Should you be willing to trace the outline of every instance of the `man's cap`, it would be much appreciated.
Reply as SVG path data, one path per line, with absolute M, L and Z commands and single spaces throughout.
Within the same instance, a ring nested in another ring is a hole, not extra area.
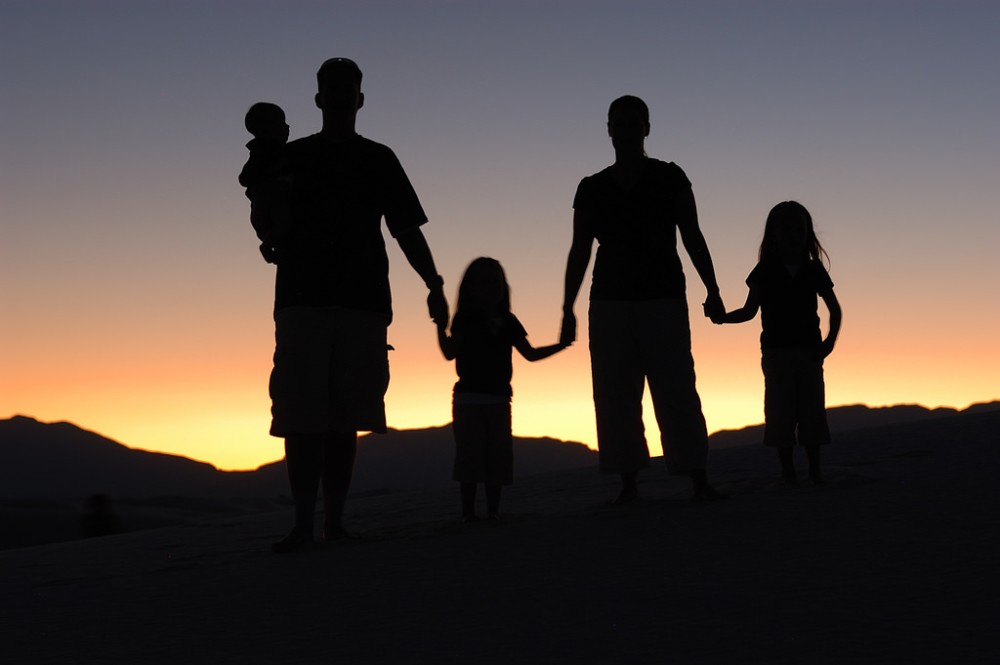
M 322 64 L 317 73 L 318 84 L 322 87 L 325 81 L 334 76 L 347 75 L 351 77 L 357 84 L 360 87 L 362 79 L 362 73 L 358 65 L 351 59 L 340 57 L 335 57 L 327 60 Z

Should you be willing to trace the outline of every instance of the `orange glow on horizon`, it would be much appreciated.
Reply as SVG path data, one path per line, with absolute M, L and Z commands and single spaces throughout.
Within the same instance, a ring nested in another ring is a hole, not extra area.
M 267 382 L 273 349 L 273 328 L 270 321 L 273 272 L 257 264 L 253 285 L 219 285 L 218 310 L 204 304 L 182 316 L 149 307 L 138 313 L 86 308 L 78 301 L 65 311 L 57 301 L 38 316 L 23 314 L 13 317 L 14 339 L 4 344 L 4 373 L 0 387 L 0 417 L 27 415 L 46 422 L 66 420 L 135 448 L 181 455 L 229 470 L 249 470 L 283 457 L 282 441 L 269 436 Z M 876 295 L 849 281 L 837 291 L 846 312 L 843 333 L 826 367 L 828 406 L 863 403 L 875 406 L 906 403 L 963 408 L 974 402 L 1000 399 L 1000 355 L 995 352 L 996 309 L 980 308 L 961 318 L 957 309 L 926 321 L 924 312 L 898 307 L 890 321 Z M 389 355 L 392 378 L 386 399 L 388 424 L 397 430 L 430 427 L 450 423 L 454 365 L 442 359 L 424 303 L 424 288 L 390 243 L 395 315 L 388 339 L 397 349 Z M 575 346 L 537 364 L 514 357 L 514 434 L 574 440 L 596 448 L 586 324 L 586 284 L 575 307 L 580 326 Z M 762 423 L 763 378 L 759 366 L 759 320 L 737 326 L 715 326 L 698 315 L 700 285 L 689 286 L 693 348 L 699 389 L 709 432 Z M 547 265 L 536 273 L 512 268 L 508 271 L 515 294 L 514 309 L 536 347 L 554 342 L 559 327 L 560 266 Z M 645 423 L 651 454 L 660 455 L 659 433 L 647 397 Z M 746 290 L 723 285 L 730 307 L 741 302 Z M 459 268 L 442 266 L 452 300 Z M 245 301 L 226 299 L 232 292 Z
M 58 374 L 56 366 L 39 373 L 23 370 L 12 378 L 19 389 L 16 395 L 2 395 L 3 403 L 15 407 L 2 417 L 22 414 L 47 422 L 66 420 L 132 447 L 174 454 L 208 462 L 224 470 L 250 470 L 283 457 L 282 442 L 268 435 L 269 405 L 266 390 L 270 350 L 269 339 L 258 336 L 259 347 L 244 359 L 217 357 L 204 374 L 195 374 L 191 367 L 168 355 L 161 363 L 129 368 L 89 367 L 79 358 L 77 372 Z M 865 403 L 874 406 L 908 403 L 959 408 L 1000 397 L 995 380 L 970 353 L 966 363 L 957 363 L 954 357 L 923 356 L 921 362 L 913 362 L 915 348 L 903 348 L 892 354 L 875 343 L 876 353 L 862 353 L 859 340 L 847 337 L 827 362 L 827 406 Z M 515 435 L 578 441 L 596 449 L 587 345 L 578 343 L 569 350 L 536 364 L 515 359 L 513 414 Z M 695 323 L 695 352 L 699 390 L 710 432 L 761 423 L 763 387 L 754 326 L 741 326 L 739 330 L 700 327 Z M 455 378 L 453 365 L 443 360 L 429 338 L 430 331 L 419 327 L 420 334 L 391 355 L 392 380 L 387 397 L 388 422 L 393 429 L 415 429 L 450 423 L 451 391 Z M 652 456 L 660 455 L 659 435 L 647 394 L 644 410 L 647 436 Z

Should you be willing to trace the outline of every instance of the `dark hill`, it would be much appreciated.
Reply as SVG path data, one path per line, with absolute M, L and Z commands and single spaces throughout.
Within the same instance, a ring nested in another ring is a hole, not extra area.
M 210 465 L 181 457 L 131 449 L 115 441 L 65 422 L 46 424 L 21 415 L 0 423 L 0 499 L 58 499 L 85 496 L 96 493 L 111 493 L 117 496 L 150 496 L 164 494 L 196 496 L 214 496 L 217 492 L 220 472 Z
M 288 493 L 284 465 L 279 461 L 248 472 L 224 472 L 204 463 L 177 456 L 133 449 L 67 422 L 45 424 L 22 415 L 0 422 L 0 500 L 50 500 L 77 499 L 101 492 L 120 498 L 187 497 L 215 500 L 259 498 L 273 499 Z M 450 425 L 420 430 L 390 430 L 387 434 L 366 436 L 361 439 L 353 489 L 357 493 L 450 487 L 453 446 Z M 928 425 L 927 431 L 943 436 L 948 429 L 969 426 L 974 416 L 1000 411 L 1000 402 L 991 402 L 960 411 L 908 405 L 874 408 L 857 405 L 829 409 L 829 420 L 836 439 L 846 433 L 898 425 Z M 551 439 L 515 437 L 515 469 L 517 477 L 597 465 L 596 454 L 582 444 Z M 760 443 L 763 426 L 757 425 L 738 430 L 724 431 L 711 435 L 710 444 L 714 450 Z
M 99 493 L 112 495 L 120 530 L 128 531 L 194 523 L 223 516 L 288 509 L 287 484 L 283 462 L 268 464 L 253 472 L 222 472 L 211 465 L 176 456 L 136 450 L 66 422 L 47 424 L 21 416 L 0 423 L 0 549 L 73 539 L 81 535 L 81 519 L 87 514 L 83 498 Z M 858 451 L 874 460 L 919 456 L 945 441 L 956 454 L 939 456 L 935 462 L 945 473 L 967 473 L 970 449 L 995 456 L 999 454 L 1000 402 L 976 405 L 963 411 L 908 406 L 877 408 L 853 406 L 830 409 L 835 444 L 823 458 L 833 466 L 855 464 Z M 362 438 L 352 491 L 356 494 L 451 487 L 452 440 L 450 426 L 420 430 L 396 431 Z M 759 445 L 761 425 L 737 431 L 720 432 L 711 437 L 712 456 L 710 474 L 729 480 L 731 490 L 750 469 L 774 466 L 773 452 Z M 547 439 L 515 438 L 516 477 L 521 478 L 545 472 L 596 466 L 596 453 L 579 444 Z M 977 491 L 981 488 L 963 486 L 962 491 Z
M 950 422 L 950 418 L 963 417 L 1000 411 L 1000 402 L 994 402 L 975 404 L 962 411 L 950 408 L 939 408 L 931 409 L 918 405 L 900 405 L 884 407 L 871 407 L 863 405 L 853 405 L 828 408 L 828 423 L 836 441 L 838 433 L 881 427 L 898 424 L 937 421 Z M 723 449 L 743 445 L 760 444 L 763 437 L 763 425 L 755 425 L 737 430 L 721 430 L 710 437 L 710 449 Z
M 46 500 L 73 499 L 101 493 L 134 498 L 180 496 L 219 499 L 263 497 L 270 499 L 288 493 L 284 465 L 279 461 L 249 472 L 224 472 L 210 465 L 177 456 L 132 449 L 100 435 L 65 422 L 46 424 L 21 415 L 0 423 L 0 500 Z M 355 493 L 449 486 L 453 446 L 450 426 L 420 430 L 391 430 L 387 434 L 361 437 L 353 487 Z M 548 471 L 578 468 L 596 464 L 596 454 L 581 444 L 550 439 L 515 437 L 516 474 L 521 477 Z

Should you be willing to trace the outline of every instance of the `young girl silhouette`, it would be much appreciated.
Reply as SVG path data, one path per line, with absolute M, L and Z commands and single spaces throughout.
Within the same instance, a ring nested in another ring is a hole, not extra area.
M 446 359 L 455 361 L 459 379 L 454 388 L 453 409 L 453 429 L 456 445 L 454 479 L 460 483 L 463 521 L 474 521 L 477 483 L 485 483 L 489 519 L 498 519 L 502 485 L 511 485 L 513 476 L 513 459 L 511 421 L 512 348 L 516 348 L 526 360 L 536 361 L 550 356 L 568 346 L 561 343 L 534 349 L 528 341 L 525 329 L 511 311 L 509 287 L 502 266 L 494 259 L 482 257 L 473 261 L 467 268 L 460 284 L 457 304 L 449 336 L 446 319 L 437 321 L 439 345 Z
M 796 442 L 805 448 L 809 464 L 809 477 L 816 485 L 823 482 L 820 466 L 820 446 L 831 442 L 826 416 L 823 360 L 832 352 L 841 326 L 842 312 L 823 262 L 828 256 L 816 237 L 811 216 L 805 207 L 794 201 L 785 201 L 775 206 L 768 214 L 758 263 L 746 280 L 749 290 L 745 305 L 712 320 L 716 323 L 739 323 L 751 320 L 760 308 L 762 319 L 762 367 L 765 379 L 765 419 L 764 444 L 777 448 L 785 483 L 798 485 L 793 458 L 793 447 Z M 821 335 L 817 294 L 829 309 L 829 330 L 825 339 Z

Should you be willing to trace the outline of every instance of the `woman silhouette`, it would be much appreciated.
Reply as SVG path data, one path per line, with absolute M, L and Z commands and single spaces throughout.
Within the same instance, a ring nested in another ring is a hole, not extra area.
M 642 417 L 643 387 L 648 380 L 668 472 L 691 477 L 696 500 L 722 497 L 706 480 L 707 432 L 695 383 L 684 275 L 677 250 L 677 231 L 707 291 L 706 315 L 722 315 L 724 311 L 710 253 L 700 228 L 691 185 L 681 167 L 646 156 L 643 144 L 650 131 L 648 106 L 638 97 L 624 95 L 610 104 L 607 127 L 615 153 L 615 163 L 580 182 L 574 201 L 573 238 L 566 269 L 561 343 L 571 343 L 576 337 L 575 301 L 590 261 L 594 240 L 599 242 L 590 297 L 589 321 L 591 362 L 601 471 L 620 474 L 623 487 L 613 503 L 626 503 L 638 498 L 637 473 L 650 464 Z

